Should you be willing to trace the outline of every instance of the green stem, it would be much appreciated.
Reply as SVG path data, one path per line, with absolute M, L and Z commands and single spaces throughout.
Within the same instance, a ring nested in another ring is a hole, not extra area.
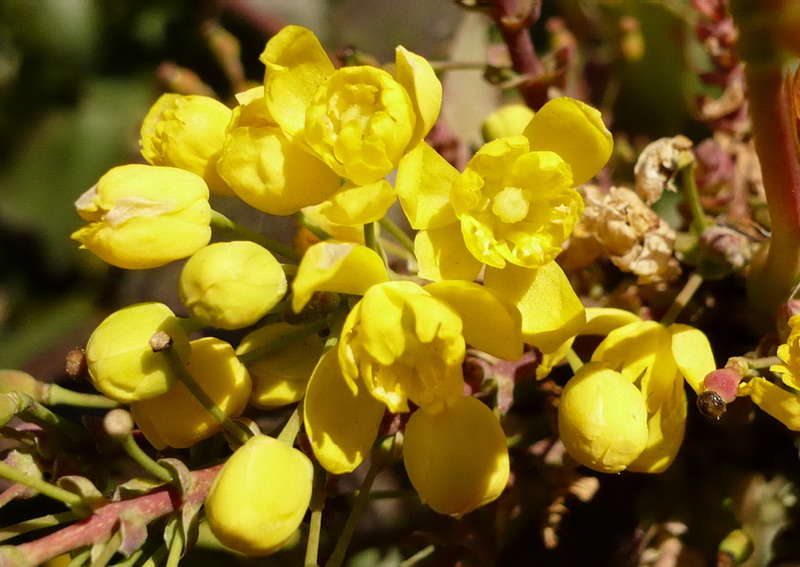
M 300 260 L 300 255 L 293 248 L 236 223 L 217 211 L 212 210 L 211 225 L 213 228 L 230 233 L 235 239 L 248 240 L 254 242 L 262 246 L 271 252 L 282 256 L 289 260 L 296 262 Z
M 482 71 L 486 69 L 487 63 L 478 61 L 474 62 L 446 61 L 428 61 L 434 71 L 439 72 L 458 70 L 478 70 Z
M 315 465 L 315 479 L 310 506 L 311 510 L 309 528 L 304 565 L 306 567 L 316 567 L 318 564 L 318 559 L 321 529 L 322 516 L 326 495 L 325 486 L 326 472 L 320 467 Z
M 85 507 L 82 498 L 77 494 L 70 492 L 48 482 L 26 474 L 0 461 L 0 476 L 14 483 L 19 483 L 27 486 L 50 498 L 58 500 L 64 503 L 68 506 L 74 509 L 79 509 Z
M 399 567 L 412 567 L 416 565 L 434 553 L 436 548 L 435 545 L 431 544 L 424 548 L 414 555 L 406 560 L 405 560 L 399 564 Z
M 323 354 L 335 347 L 338 343 L 344 323 L 349 313 L 349 310 L 346 305 L 342 305 L 336 312 L 331 315 L 329 323 L 330 327 L 329 335 L 326 340 L 323 350 Z
M 178 567 L 179 562 L 184 548 L 185 542 L 183 541 L 182 532 L 178 527 L 176 527 L 169 547 L 169 551 L 166 563 L 165 564 L 166 567 Z
M 414 242 L 403 230 L 387 217 L 383 217 L 379 222 L 380 226 L 384 229 L 399 243 L 410 253 L 414 255 Z
M 570 348 L 566 354 L 566 358 L 569 365 L 574 375 L 584 364 L 580 358 L 574 350 L 575 349 Z
M 88 439 L 88 433 L 76 423 L 60 416 L 54 413 L 44 406 L 27 395 L 14 392 L 5 395 L 15 401 L 17 405 L 17 414 L 21 419 L 35 423 L 43 427 L 52 429 L 65 434 L 71 439 L 76 442 L 82 442 Z
M 90 558 L 91 554 L 91 548 L 88 548 L 81 551 L 71 559 L 67 566 L 68 567 L 77 567 L 85 565 Z
M 332 236 L 324 230 L 309 220 L 303 212 L 299 211 L 293 215 L 296 221 L 307 230 L 319 239 L 323 241 L 332 239 Z
M 144 469 L 158 479 L 164 482 L 171 482 L 174 480 L 172 474 L 164 467 L 159 464 L 143 451 L 130 432 L 121 437 L 120 441 L 126 453 Z
M 690 208 L 692 216 L 691 228 L 695 235 L 698 236 L 709 226 L 700 200 L 699 191 L 696 184 L 695 175 L 695 164 L 692 162 L 681 170 L 682 186 L 685 198 Z
M 102 549 L 95 559 L 91 562 L 90 567 L 105 567 L 118 550 L 122 542 L 122 537 L 119 529 L 114 532 L 114 534 L 105 543 Z
M 48 405 L 63 405 L 90 408 L 110 409 L 120 406 L 120 403 L 116 401 L 101 395 L 76 392 L 62 387 L 57 384 L 49 384 L 45 394 L 44 403 Z
M 281 335 L 266 343 L 250 351 L 238 355 L 239 360 L 247 367 L 267 355 L 283 348 L 308 336 L 319 332 L 328 326 L 328 321 L 324 318 L 318 321 Z
M 241 445 L 245 444 L 251 435 L 250 431 L 242 427 L 228 417 L 215 403 L 208 395 L 194 378 L 180 359 L 175 349 L 169 347 L 161 351 L 165 356 L 171 369 L 178 378 L 187 388 L 198 401 L 221 425 L 226 432 Z
M 771 357 L 753 358 L 744 358 L 749 368 L 753 370 L 757 370 L 761 369 L 768 368 L 773 365 L 778 364 L 785 364 L 779 357 L 775 356 L 769 356 Z
M 280 441 L 290 447 L 292 447 L 302 424 L 301 413 L 302 401 L 295 409 L 281 431 L 277 438 Z
M 676 297 L 668 310 L 661 319 L 660 323 L 665 326 L 672 324 L 677 318 L 699 288 L 703 281 L 702 275 L 694 271 L 689 277 L 686 283 Z
M 359 519 L 370 500 L 369 494 L 372 484 L 384 465 L 389 452 L 384 448 L 382 443 L 372 451 L 370 466 L 365 478 L 360 487 L 359 492 L 334 549 L 330 557 L 324 567 L 339 567 L 343 561 Z
M 55 526 L 77 520 L 81 517 L 71 511 L 61 512 L 62 513 L 51 514 L 23 521 L 0 529 L 0 542 L 2 542 L 22 534 L 41 529 Z

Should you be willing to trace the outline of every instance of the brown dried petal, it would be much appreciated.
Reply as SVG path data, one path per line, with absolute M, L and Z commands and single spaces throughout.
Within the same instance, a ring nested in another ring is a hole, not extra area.
M 665 189 L 673 192 L 678 191 L 674 181 L 679 170 L 693 162 L 694 157 L 691 151 L 692 143 L 688 138 L 679 135 L 672 138 L 662 138 L 651 143 L 642 151 L 634 168 L 636 193 L 649 205 L 658 200 Z

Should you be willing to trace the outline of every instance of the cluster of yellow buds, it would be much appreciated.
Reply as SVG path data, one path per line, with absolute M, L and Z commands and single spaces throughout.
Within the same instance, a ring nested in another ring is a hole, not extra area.
M 112 313 L 93 333 L 86 350 L 90 378 L 99 391 L 130 406 L 136 425 L 155 448 L 186 448 L 217 433 L 251 406 L 254 421 L 262 412 L 296 403 L 309 443 L 308 456 L 288 439 L 257 434 L 242 441 L 217 477 L 205 503 L 212 533 L 225 545 L 252 556 L 274 552 L 292 538 L 310 503 L 314 470 L 310 455 L 329 473 L 344 475 L 360 465 L 377 441 L 385 414 L 409 414 L 402 435 L 403 463 L 420 499 L 438 513 L 460 516 L 500 497 L 511 473 L 506 437 L 497 415 L 466 388 L 462 366 L 468 346 L 499 359 L 518 360 L 526 347 L 560 359 L 578 334 L 598 331 L 556 260 L 585 208 L 577 187 L 591 179 L 609 160 L 613 141 L 597 110 L 567 96 L 553 99 L 536 112 L 518 108 L 488 123 L 489 138 L 460 173 L 424 141 L 440 113 L 441 85 L 427 60 L 398 46 L 393 73 L 368 65 L 336 69 L 312 31 L 289 25 L 270 40 L 260 58 L 265 66 L 264 84 L 236 95 L 235 109 L 204 96 L 163 95 L 150 110 L 141 129 L 141 153 L 150 164 L 115 167 L 76 202 L 80 215 L 90 223 L 72 237 L 111 265 L 142 270 L 186 258 L 178 288 L 188 318 L 180 319 L 163 303 L 139 304 Z M 559 419 L 562 440 L 576 461 L 601 471 L 663 471 L 673 461 L 683 436 L 686 408 L 682 376 L 695 386 L 714 366 L 706 338 L 695 329 L 644 321 L 631 314 L 604 328 L 605 339 L 564 390 Z M 209 194 L 238 198 L 263 213 L 322 219 L 329 234 L 356 227 L 360 238 L 324 239 L 298 253 L 245 240 L 209 244 L 216 215 L 209 206 Z M 397 197 L 416 237 L 407 254 L 419 272 L 401 275 L 389 269 L 373 223 L 382 220 Z M 187 333 L 197 329 L 247 330 L 237 347 L 211 335 L 191 341 Z M 314 314 L 315 299 L 325 294 L 344 296 L 333 308 Z M 168 353 L 152 345 L 157 332 L 169 335 Z M 279 263 L 273 254 L 300 257 L 298 266 Z M 386 177 L 396 170 L 394 188 Z

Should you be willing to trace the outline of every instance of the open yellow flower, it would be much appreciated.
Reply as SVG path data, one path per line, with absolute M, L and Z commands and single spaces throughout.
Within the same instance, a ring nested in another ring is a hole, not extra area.
M 496 139 L 480 148 L 460 174 L 429 146 L 422 142 L 403 158 L 398 169 L 396 188 L 400 201 L 412 227 L 418 230 L 414 245 L 421 276 L 436 281 L 447 279 L 474 279 L 485 264 L 486 270 L 485 285 L 499 291 L 514 302 L 521 312 L 525 340 L 546 352 L 552 352 L 585 323 L 583 309 L 561 270 L 553 261 L 578 220 L 583 209 L 582 198 L 573 188 L 592 177 L 608 160 L 612 147 L 611 135 L 603 124 L 598 111 L 576 100 L 563 97 L 549 102 L 533 117 L 522 135 Z
M 384 177 L 396 167 L 403 155 L 421 140 L 434 124 L 441 105 L 441 86 L 429 62 L 399 46 L 396 51 L 396 70 L 393 76 L 383 70 L 368 66 L 348 67 L 336 70 L 313 32 L 298 26 L 286 26 L 268 42 L 260 58 L 266 68 L 264 81 L 266 104 L 271 115 L 289 139 L 307 147 L 342 177 L 352 180 L 356 185 L 367 185 Z
M 770 370 L 780 375 L 785 384 L 797 390 L 800 390 L 800 315 L 795 315 L 790 318 L 788 322 L 790 331 L 785 343 L 778 347 L 777 354 L 783 363 L 770 366 Z
M 211 236 L 211 210 L 208 200 L 209 190 L 202 178 L 190 172 L 178 168 L 133 164 L 113 168 L 99 179 L 97 184 L 82 195 L 75 203 L 79 216 L 90 223 L 70 236 L 109 264 L 126 269 L 147 269 L 161 266 L 178 259 L 185 258 L 208 244 Z

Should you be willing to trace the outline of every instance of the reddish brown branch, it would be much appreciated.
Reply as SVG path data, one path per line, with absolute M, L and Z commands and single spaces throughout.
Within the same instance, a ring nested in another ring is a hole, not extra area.
M 222 465 L 191 472 L 192 485 L 182 500 L 176 491 L 166 486 L 140 497 L 108 504 L 98 509 L 89 517 L 42 538 L 17 546 L 17 551 L 32 564 L 36 565 L 74 549 L 104 541 L 111 537 L 119 523 L 120 516 L 125 513 L 127 517 L 133 517 L 145 524 L 179 509 L 184 504 L 197 504 L 204 499 Z
M 539 19 L 541 0 L 494 0 L 493 16 L 497 26 L 508 48 L 513 68 L 518 73 L 528 78 L 519 85 L 518 89 L 526 104 L 536 111 L 547 101 L 547 85 L 542 82 L 535 80 L 543 75 L 544 71 L 536 52 L 528 28 Z

